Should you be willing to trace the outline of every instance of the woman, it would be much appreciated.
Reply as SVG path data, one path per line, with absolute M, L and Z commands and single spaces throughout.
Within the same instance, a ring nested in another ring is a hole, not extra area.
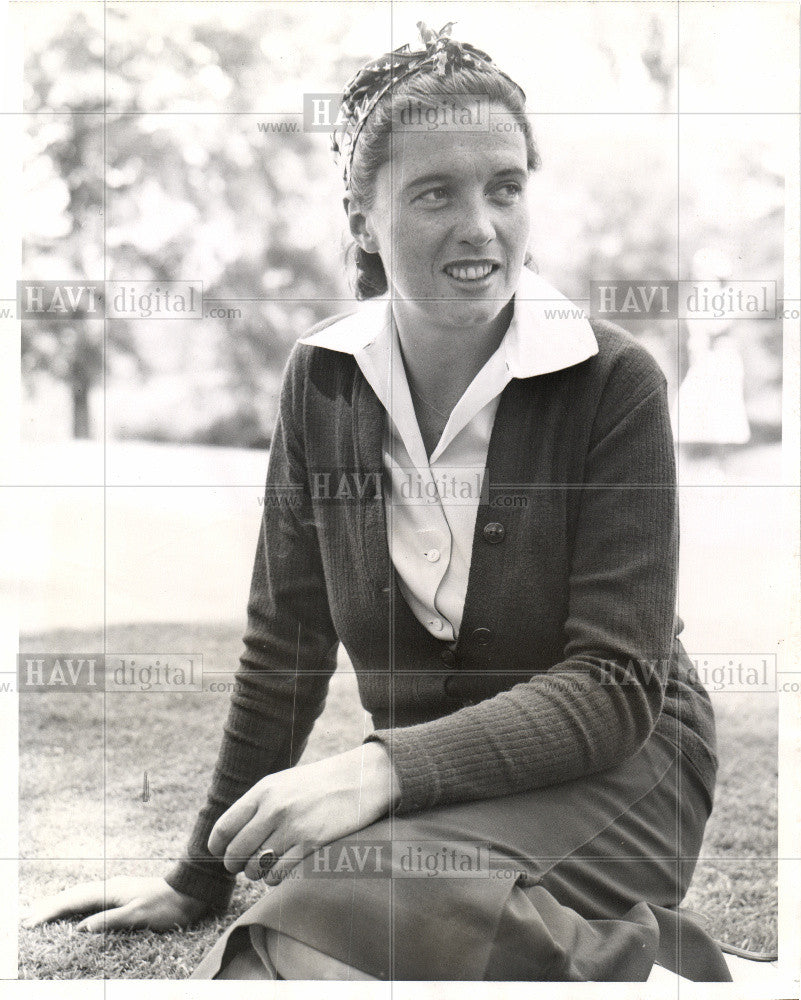
M 196 978 L 551 980 L 646 980 L 655 961 L 694 979 L 729 979 L 715 943 L 676 912 L 689 884 L 712 803 L 716 765 L 712 708 L 679 641 L 675 609 L 677 551 L 674 461 L 664 379 L 654 360 L 625 333 L 605 323 L 548 318 L 564 299 L 527 268 L 527 180 L 539 164 L 520 88 L 478 50 L 422 27 L 423 50 L 399 49 L 362 68 L 346 90 L 333 143 L 344 167 L 346 212 L 355 242 L 360 310 L 321 324 L 294 347 L 286 369 L 268 471 L 268 496 L 254 571 L 244 652 L 213 784 L 185 856 L 165 880 L 122 880 L 105 888 L 119 908 L 87 918 L 87 927 L 185 924 L 227 903 L 238 871 L 274 886 L 218 942 L 195 973 Z M 350 654 L 374 729 L 362 746 L 314 764 L 295 766 L 325 699 L 340 640 Z M 369 847 L 380 860 L 366 875 L 352 866 Z M 74 910 L 103 902 L 84 889 L 69 898 Z M 466 878 L 454 859 L 478 859 Z

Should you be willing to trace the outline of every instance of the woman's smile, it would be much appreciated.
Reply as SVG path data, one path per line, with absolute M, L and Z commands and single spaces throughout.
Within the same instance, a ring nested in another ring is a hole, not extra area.
M 460 285 L 474 288 L 485 287 L 490 283 L 490 279 L 498 272 L 501 266 L 499 262 L 485 258 L 480 258 L 475 260 L 467 259 L 447 264 L 443 269 L 445 274 Z

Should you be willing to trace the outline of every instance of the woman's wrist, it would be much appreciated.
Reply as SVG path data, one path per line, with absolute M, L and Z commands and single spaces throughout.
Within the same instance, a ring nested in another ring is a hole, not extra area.
M 386 747 L 378 741 L 371 740 L 363 743 L 359 750 L 362 762 L 364 791 L 381 801 L 384 806 L 383 812 L 389 812 L 401 798 L 400 782 Z
M 212 904 L 175 888 L 167 883 L 172 892 L 176 894 L 179 904 L 191 920 L 198 919 L 213 910 Z

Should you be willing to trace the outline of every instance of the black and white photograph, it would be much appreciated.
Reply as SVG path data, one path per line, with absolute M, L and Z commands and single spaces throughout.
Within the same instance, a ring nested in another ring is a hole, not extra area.
M 382 998 L 576 997 L 575 988 L 634 997 L 798 998 L 801 967 L 801 279 L 799 275 L 799 3 L 771 0 L 10 0 L 1 9 L 0 296 L 3 396 L 0 529 L 3 932 L 0 936 L 2 995 L 56 988 L 65 996 L 128 996 L 123 980 L 148 980 L 163 997 L 229 996 L 196 981 L 237 980 L 243 997 L 353 995 Z

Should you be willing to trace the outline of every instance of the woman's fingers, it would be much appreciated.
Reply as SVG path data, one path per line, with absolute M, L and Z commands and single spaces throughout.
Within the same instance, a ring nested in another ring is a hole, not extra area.
M 283 845 L 279 844 L 274 834 L 266 841 L 262 841 L 247 861 L 243 870 L 247 878 L 256 881 L 266 877 L 269 872 L 275 865 L 283 853 Z
M 139 905 L 139 901 L 135 900 L 118 907 L 105 910 L 91 915 L 80 922 L 77 926 L 78 930 L 94 933 L 108 930 L 146 928 L 163 929 L 162 922 Z
M 224 865 L 229 872 L 244 872 L 249 878 L 256 879 L 261 877 L 258 867 L 258 859 L 268 846 L 273 848 L 279 856 L 283 853 L 283 846 L 269 817 L 257 817 L 239 832 L 229 844 L 225 852 Z M 255 858 L 256 869 L 251 865 Z M 270 844 L 266 843 L 270 837 Z
M 43 923 L 68 917 L 79 913 L 104 909 L 110 904 L 116 906 L 115 892 L 108 892 L 108 883 L 101 880 L 77 885 L 58 893 L 37 900 L 23 912 L 22 925 L 27 928 L 33 927 Z
M 115 876 L 108 880 L 81 884 L 54 895 L 37 901 L 23 915 L 22 922 L 25 927 L 32 927 L 51 920 L 86 914 L 85 918 L 76 926 L 83 930 L 93 931 L 121 928 L 150 928 L 154 930 L 165 930 L 190 924 L 206 912 L 208 906 L 199 900 L 176 891 L 161 877 Z
M 292 877 L 292 873 L 302 861 L 304 857 L 314 852 L 309 846 L 305 849 L 297 843 L 287 850 L 276 862 L 264 878 L 265 885 L 276 886 L 288 878 Z
M 211 854 L 218 858 L 228 857 L 231 845 L 256 815 L 258 807 L 258 801 L 254 798 L 249 798 L 245 796 L 233 804 L 215 823 L 208 841 L 208 849 Z M 230 871 L 241 871 L 245 863 L 235 869 L 229 868 L 226 862 L 226 867 Z
M 267 842 L 263 842 L 248 860 L 243 872 L 252 881 L 264 880 L 265 884 L 273 886 L 278 884 L 303 860 L 304 856 L 313 852 L 310 846 L 305 849 L 301 844 L 294 844 L 286 849 L 276 842 L 275 838 L 271 837 Z M 266 863 L 262 863 L 262 858 L 267 854 Z

